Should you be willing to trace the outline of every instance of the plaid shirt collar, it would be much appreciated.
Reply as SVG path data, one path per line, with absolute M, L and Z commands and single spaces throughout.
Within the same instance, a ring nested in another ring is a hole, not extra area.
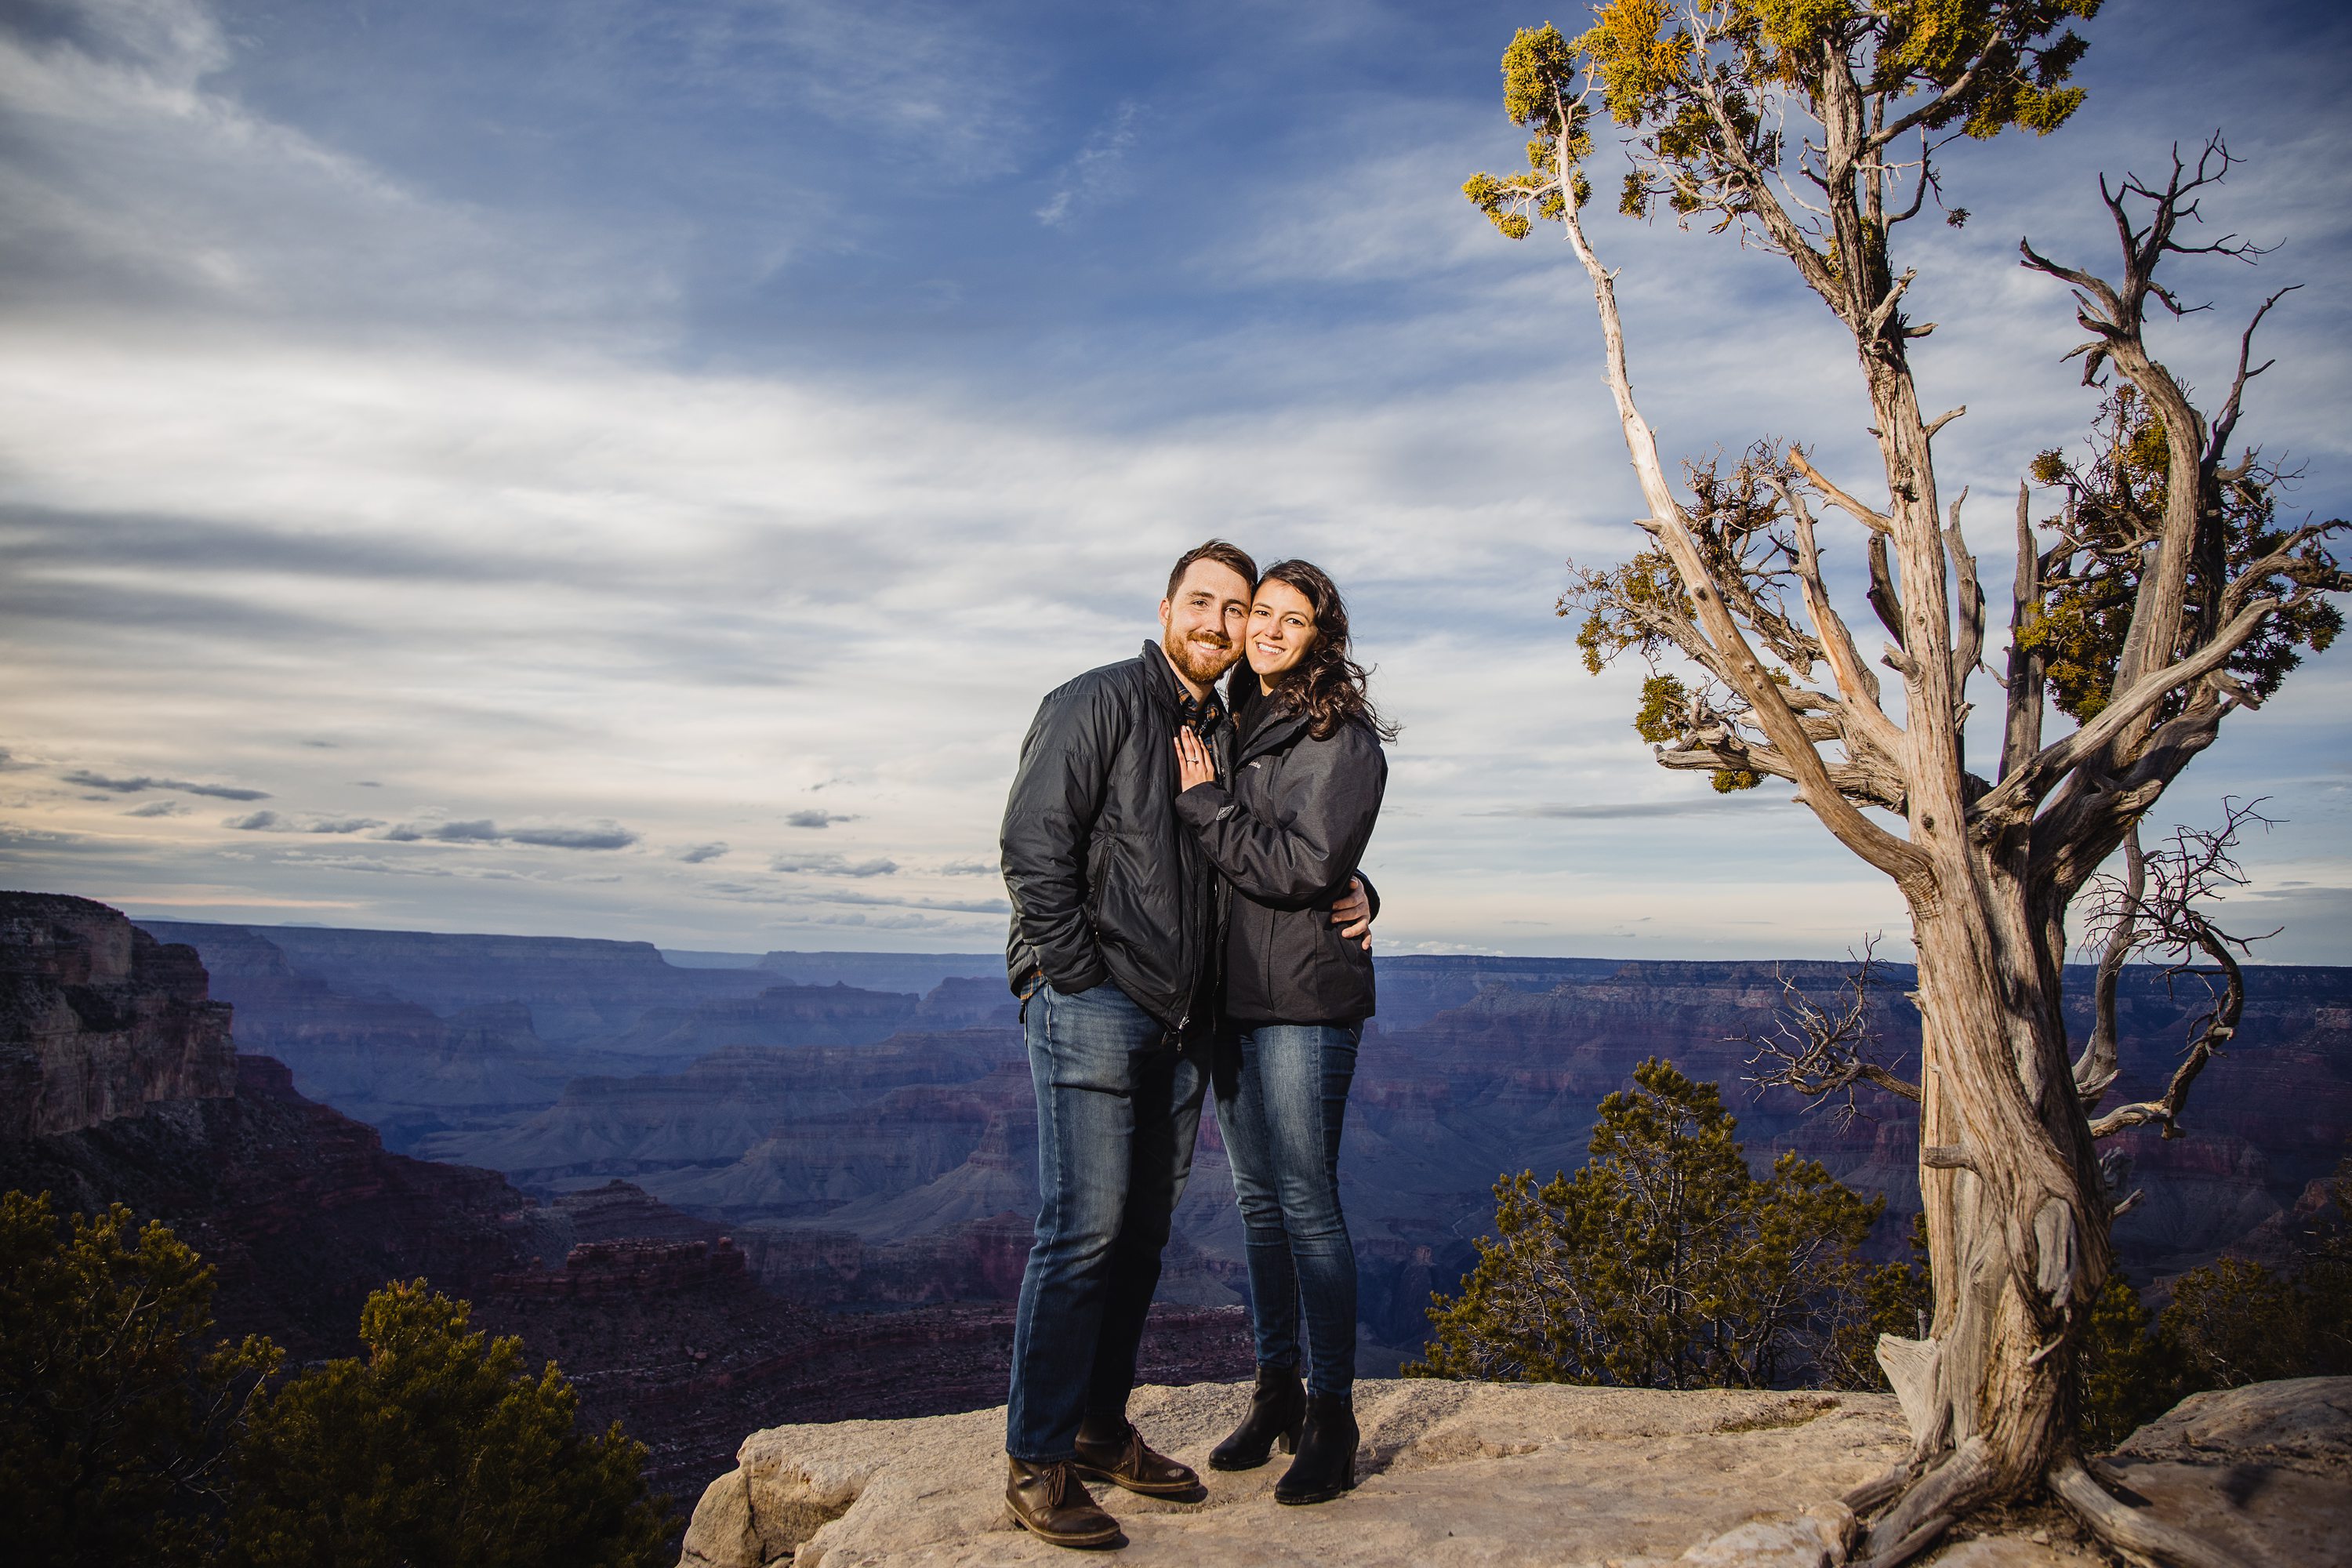
M 1213 736 L 1229 719 L 1220 692 L 1213 686 L 1203 699 L 1195 700 L 1187 693 L 1180 698 L 1179 710 L 1183 723 L 1205 739 Z

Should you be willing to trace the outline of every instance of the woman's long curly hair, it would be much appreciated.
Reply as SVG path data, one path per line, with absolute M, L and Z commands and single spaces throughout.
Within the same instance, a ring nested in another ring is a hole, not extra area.
M 1308 562 L 1294 559 L 1278 562 L 1266 569 L 1259 582 L 1281 581 L 1307 599 L 1314 619 L 1313 638 L 1300 664 L 1291 669 L 1268 696 L 1285 710 L 1301 712 L 1308 718 L 1310 735 L 1318 740 L 1329 738 L 1344 721 L 1361 721 L 1384 742 L 1395 741 L 1400 728 L 1381 719 L 1366 692 L 1368 671 L 1352 659 L 1348 616 L 1343 598 L 1328 574 Z M 1251 686 L 1264 691 L 1263 682 L 1244 665 L 1242 668 Z

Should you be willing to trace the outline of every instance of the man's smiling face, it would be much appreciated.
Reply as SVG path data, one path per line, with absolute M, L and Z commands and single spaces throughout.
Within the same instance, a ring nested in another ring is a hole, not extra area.
M 1252 586 L 1241 574 L 1221 562 L 1204 558 L 1192 563 L 1170 598 L 1161 601 L 1162 647 L 1178 672 L 1204 689 L 1225 672 L 1240 655 L 1242 632 L 1251 606 Z

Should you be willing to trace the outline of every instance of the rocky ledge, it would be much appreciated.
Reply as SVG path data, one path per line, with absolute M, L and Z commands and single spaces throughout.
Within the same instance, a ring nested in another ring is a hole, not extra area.
M 1202 1470 L 1206 1496 L 1182 1504 L 1097 1489 L 1126 1527 L 1120 1568 L 1215 1563 L 1222 1568 L 1314 1568 L 1401 1563 L 1508 1568 L 1828 1568 L 1845 1560 L 1853 1521 L 1835 1498 L 1900 1459 L 1909 1446 L 1890 1394 L 1659 1391 L 1382 1381 L 1359 1384 L 1360 1487 L 1345 1499 L 1316 1508 L 1278 1508 L 1270 1495 L 1283 1461 L 1238 1476 L 1207 1470 L 1206 1453 L 1246 1407 L 1245 1384 L 1139 1389 L 1131 1412 L 1153 1442 Z M 1082 1561 L 1022 1533 L 1003 1507 L 1001 1409 L 919 1419 L 782 1426 L 754 1434 L 740 1448 L 738 1468 L 708 1487 L 686 1537 L 680 1568 L 950 1568 Z M 2199 1395 L 2137 1434 L 2105 1464 L 2110 1482 L 2254 1568 L 2352 1564 L 2352 1379 L 2315 1379 Z M 1990 1532 L 1948 1542 L 1926 1560 L 1950 1568 L 2085 1568 L 2105 1562 L 2064 1516 L 2050 1510 L 2007 1519 Z
M 1469 1564 L 1660 1563 L 1754 1517 L 1848 1489 L 1886 1468 L 1908 1446 L 1892 1395 L 1800 1393 L 1693 1393 L 1388 1380 L 1359 1384 L 1359 1489 L 1333 1505 L 1279 1508 L 1270 1495 L 1286 1460 L 1238 1475 L 1208 1470 L 1207 1454 L 1246 1408 L 1246 1384 L 1139 1389 L 1130 1413 L 1152 1442 L 1202 1472 L 1207 1497 L 1187 1504 L 1098 1492 L 1127 1529 L 1121 1568 L 1364 1563 Z M 899 1568 L 1072 1562 L 1073 1558 L 1019 1531 L 1003 1504 L 1003 1409 L 919 1420 L 786 1426 L 754 1434 L 740 1448 L 738 1468 L 707 1489 L 686 1538 L 682 1568 Z M 1836 1525 L 1795 1523 L 1821 1550 Z

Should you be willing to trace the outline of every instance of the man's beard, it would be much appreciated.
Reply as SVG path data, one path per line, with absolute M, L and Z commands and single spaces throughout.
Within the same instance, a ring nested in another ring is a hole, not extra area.
M 1234 664 L 1236 656 L 1231 638 L 1197 633 L 1186 637 L 1171 630 L 1163 637 L 1163 650 L 1179 672 L 1201 687 L 1210 686 Z

